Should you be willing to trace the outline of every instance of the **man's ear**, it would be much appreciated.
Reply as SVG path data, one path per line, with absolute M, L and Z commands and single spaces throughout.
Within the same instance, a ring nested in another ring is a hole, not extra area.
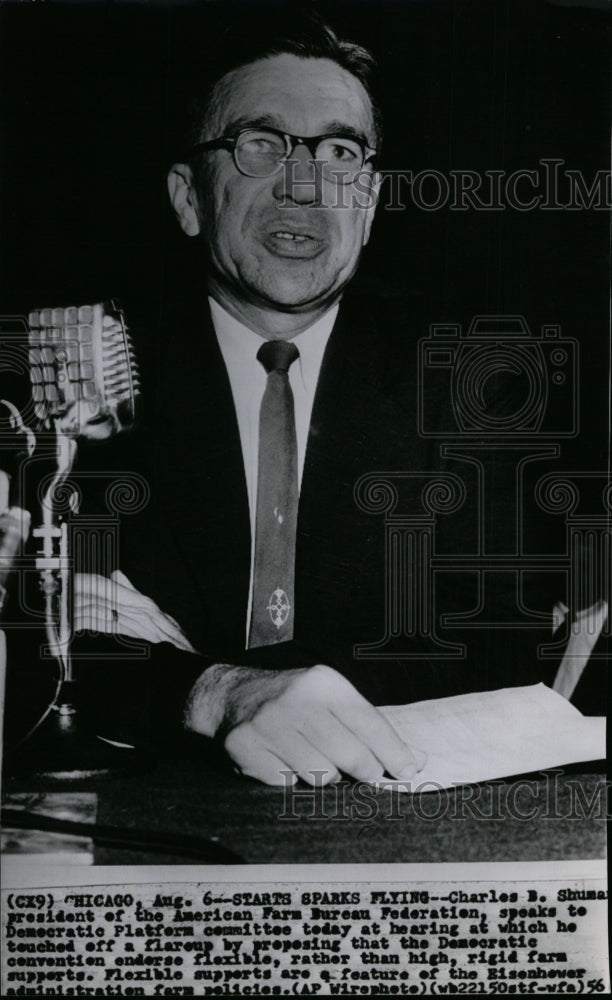
M 167 181 L 170 200 L 179 223 L 185 234 L 189 236 L 197 236 L 200 231 L 197 198 L 194 187 L 192 170 L 188 164 L 176 163 L 171 168 L 168 175 Z
M 366 220 L 363 237 L 363 247 L 368 242 L 374 217 L 376 211 L 382 180 L 382 173 L 375 171 L 369 175 L 370 178 L 367 195 L 367 201 L 364 208 L 366 212 Z

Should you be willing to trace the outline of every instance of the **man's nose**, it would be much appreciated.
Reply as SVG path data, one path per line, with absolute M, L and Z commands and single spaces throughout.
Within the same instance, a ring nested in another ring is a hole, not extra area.
M 289 158 L 282 165 L 275 178 L 274 191 L 274 196 L 281 205 L 285 202 L 299 205 L 321 203 L 321 175 L 315 164 L 312 154 L 305 144 L 297 143 Z

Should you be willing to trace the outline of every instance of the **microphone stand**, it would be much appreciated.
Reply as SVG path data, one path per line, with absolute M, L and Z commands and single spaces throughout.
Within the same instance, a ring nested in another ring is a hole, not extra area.
M 73 466 L 76 455 L 76 441 L 63 433 L 59 421 L 55 421 L 57 469 L 42 501 L 43 525 L 33 530 L 33 536 L 42 539 L 42 546 L 34 564 L 41 574 L 40 586 L 45 598 L 45 627 L 50 650 L 60 666 L 63 689 L 74 682 L 70 652 L 70 628 L 68 598 L 70 576 L 67 523 L 56 515 L 55 506 L 56 491 L 67 478 Z M 70 716 L 76 712 L 68 700 L 55 705 L 58 715 Z

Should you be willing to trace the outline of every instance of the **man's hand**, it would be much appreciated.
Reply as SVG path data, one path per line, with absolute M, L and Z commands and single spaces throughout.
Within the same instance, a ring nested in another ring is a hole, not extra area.
M 203 673 L 192 690 L 186 712 L 186 727 L 208 736 L 225 733 L 225 749 L 241 772 L 269 784 L 286 784 L 286 770 L 295 771 L 292 784 L 300 777 L 311 785 L 322 778 L 309 772 L 323 772 L 322 783 L 337 781 L 342 771 L 357 779 L 371 781 L 382 778 L 386 772 L 395 778 L 409 780 L 425 764 L 425 754 L 404 742 L 381 714 L 338 672 L 325 665 L 282 671 L 261 670 L 257 668 L 216 665 Z
M 95 574 L 76 574 L 74 584 L 74 631 L 89 630 L 122 635 L 145 640 L 152 643 L 169 642 L 178 648 L 192 653 L 196 652 L 174 619 L 161 611 L 154 601 L 137 591 L 125 575 L 117 570 L 108 578 Z

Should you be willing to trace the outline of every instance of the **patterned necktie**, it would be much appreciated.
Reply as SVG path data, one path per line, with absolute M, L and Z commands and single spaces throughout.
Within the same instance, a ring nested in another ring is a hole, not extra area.
M 291 365 L 300 355 L 295 345 L 285 341 L 274 340 L 265 342 L 256 355 L 268 374 L 266 387 L 260 408 L 258 476 L 253 593 L 248 649 L 287 641 L 293 637 L 294 623 L 294 598 L 295 552 L 298 498 L 297 451 L 293 394 L 289 381 L 288 372 Z

